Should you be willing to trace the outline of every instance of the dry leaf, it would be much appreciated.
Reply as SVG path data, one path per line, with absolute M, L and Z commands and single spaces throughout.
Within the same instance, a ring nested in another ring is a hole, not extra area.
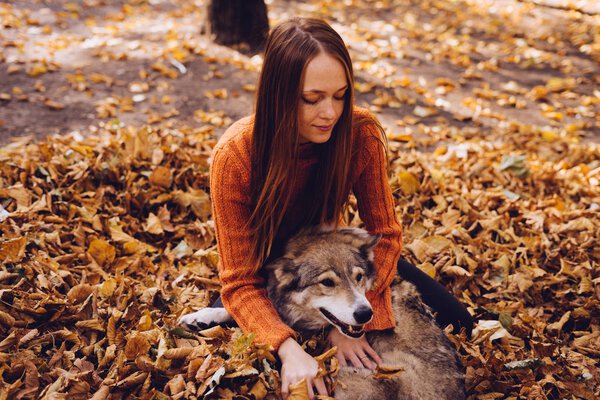
M 397 366 L 378 365 L 373 375 L 373 379 L 390 379 L 394 377 L 398 376 L 405 370 L 403 367 Z
M 139 356 L 146 355 L 150 348 L 150 344 L 148 340 L 145 336 L 139 334 L 135 334 L 127 340 L 124 351 L 125 355 L 128 360 L 135 360 Z
M 149 179 L 152 184 L 166 188 L 168 188 L 171 186 L 173 179 L 171 169 L 162 166 L 158 166 L 152 173 Z
M 18 262 L 24 257 L 25 253 L 25 248 L 27 241 L 25 237 L 21 237 L 19 238 L 10 240 L 0 243 L 0 260 L 7 263 L 10 262 Z
M 105 241 L 101 239 L 94 239 L 90 244 L 88 251 L 90 255 L 100 266 L 104 266 L 113 262 L 115 258 L 116 254 L 116 249 L 111 245 Z

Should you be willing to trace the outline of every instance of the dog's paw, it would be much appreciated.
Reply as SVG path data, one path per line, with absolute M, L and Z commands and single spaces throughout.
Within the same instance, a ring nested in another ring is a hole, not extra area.
M 223 308 L 214 308 L 208 307 L 192 313 L 181 316 L 178 321 L 178 325 L 186 327 L 193 330 L 200 330 L 209 328 L 218 325 L 222 325 L 232 321 L 232 319 L 228 312 Z

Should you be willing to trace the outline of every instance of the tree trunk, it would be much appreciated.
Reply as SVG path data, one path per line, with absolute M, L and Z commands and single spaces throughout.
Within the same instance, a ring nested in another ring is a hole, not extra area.
M 246 44 L 249 51 L 254 52 L 260 49 L 266 39 L 269 29 L 267 10 L 264 0 L 213 0 L 209 2 L 208 11 L 208 24 L 210 33 L 212 34 L 216 43 L 228 46 L 242 45 Z

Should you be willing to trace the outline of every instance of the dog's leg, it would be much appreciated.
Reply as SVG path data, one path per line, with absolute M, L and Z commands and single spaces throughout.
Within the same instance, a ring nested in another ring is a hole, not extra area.
M 219 325 L 225 325 L 234 321 L 233 320 L 225 308 L 219 308 L 207 307 L 195 312 L 181 316 L 178 321 L 178 325 L 186 327 L 193 330 L 200 330 Z

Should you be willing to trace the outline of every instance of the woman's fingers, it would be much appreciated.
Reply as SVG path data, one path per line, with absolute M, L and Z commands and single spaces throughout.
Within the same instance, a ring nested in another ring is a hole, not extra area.
M 326 396 L 328 395 L 327 389 L 325 384 L 323 378 L 318 378 L 314 380 L 314 385 L 317 390 L 318 394 Z
M 364 367 L 372 370 L 376 368 L 377 365 L 373 362 L 365 352 L 361 351 L 360 350 L 357 354 L 357 355 L 359 359 L 364 366 Z
M 370 345 L 367 344 L 367 346 L 365 346 L 364 350 L 378 365 L 383 364 L 383 360 L 381 358 Z
M 309 399 L 314 399 L 314 395 L 313 384 L 308 379 L 307 382 L 307 386 Z
M 349 353 L 347 359 L 348 357 L 348 359 L 354 367 L 359 368 L 364 368 L 364 366 L 363 364 L 356 353 Z
M 336 355 L 337 358 L 341 367 L 346 367 L 347 365 L 346 359 L 344 355 L 340 352 L 338 350 L 338 352 Z
M 287 399 L 287 398 L 289 395 L 289 383 L 285 374 L 282 376 L 281 385 L 281 392 L 283 399 Z

